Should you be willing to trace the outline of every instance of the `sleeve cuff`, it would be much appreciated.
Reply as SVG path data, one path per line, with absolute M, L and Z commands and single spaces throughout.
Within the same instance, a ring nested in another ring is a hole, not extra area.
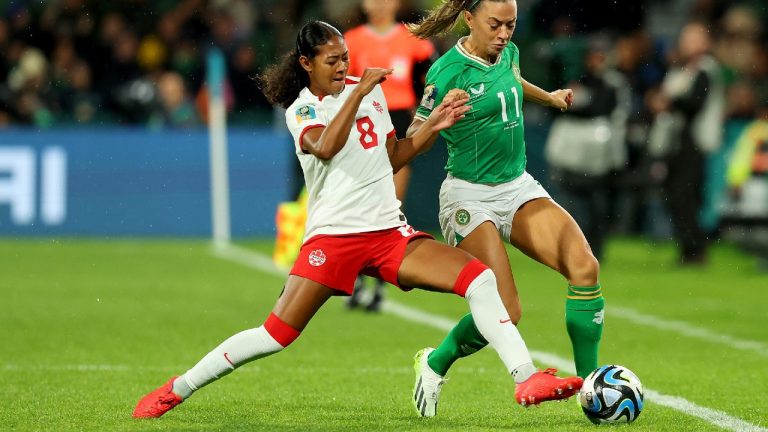
M 303 144 L 303 138 L 306 132 L 307 132 L 312 129 L 321 127 L 325 128 L 325 125 L 321 124 L 312 124 L 314 125 L 309 125 L 304 128 L 299 135 L 298 144 L 301 150 L 304 154 L 309 154 L 309 153 L 305 148 Z

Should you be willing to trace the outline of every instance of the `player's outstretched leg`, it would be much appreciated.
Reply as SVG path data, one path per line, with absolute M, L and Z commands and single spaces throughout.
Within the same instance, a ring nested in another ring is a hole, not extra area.
M 263 325 L 257 328 L 243 331 L 229 338 L 211 351 L 193 367 L 182 376 L 173 378 L 164 385 L 143 397 L 137 405 L 133 413 L 133 418 L 158 418 L 181 403 L 195 391 L 212 382 L 230 373 L 238 367 L 251 361 L 276 353 L 289 345 L 299 336 L 299 332 L 284 322 L 273 313 L 268 318 Z
M 299 276 L 290 275 L 285 287 L 272 312 L 261 327 L 243 331 L 227 339 L 209 353 L 183 375 L 170 381 L 163 386 L 143 397 L 134 409 L 133 418 L 155 418 L 161 416 L 189 397 L 193 392 L 230 373 L 235 369 L 249 362 L 278 352 L 292 343 L 299 335 L 320 307 L 334 294 L 333 290 L 321 284 Z

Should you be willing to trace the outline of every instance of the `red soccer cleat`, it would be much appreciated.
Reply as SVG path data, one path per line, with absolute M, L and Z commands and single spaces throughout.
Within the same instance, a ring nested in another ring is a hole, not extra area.
M 174 380 L 178 377 L 173 377 L 167 383 L 143 397 L 137 405 L 133 413 L 133 418 L 158 418 L 182 402 L 184 400 L 172 391 Z
M 566 399 L 576 394 L 581 388 L 583 383 L 583 379 L 579 377 L 572 377 L 562 378 L 555 376 L 557 369 L 549 368 L 544 371 L 540 371 L 532 375 L 529 379 L 522 383 L 516 385 L 515 398 L 518 403 L 524 407 L 532 405 L 537 405 L 541 402 Z

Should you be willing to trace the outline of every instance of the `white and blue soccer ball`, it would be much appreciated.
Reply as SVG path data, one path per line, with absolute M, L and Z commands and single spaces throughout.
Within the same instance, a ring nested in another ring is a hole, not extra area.
M 631 423 L 640 415 L 644 404 L 644 396 L 642 384 L 636 375 L 626 367 L 615 365 L 605 365 L 595 370 L 586 377 L 578 397 L 579 402 L 587 418 L 595 424 L 601 424 L 622 422 Z

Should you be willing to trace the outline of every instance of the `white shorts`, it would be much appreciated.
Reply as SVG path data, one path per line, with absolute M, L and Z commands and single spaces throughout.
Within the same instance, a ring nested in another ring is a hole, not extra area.
M 529 173 L 525 172 L 520 176 L 509 182 L 496 185 L 477 184 L 458 179 L 449 174 L 442 184 L 439 197 L 440 203 L 439 220 L 443 236 L 451 246 L 456 246 L 476 228 L 485 221 L 491 221 L 496 227 L 505 242 L 509 242 L 513 218 L 518 209 L 527 202 L 539 198 L 551 198 L 545 189 Z

